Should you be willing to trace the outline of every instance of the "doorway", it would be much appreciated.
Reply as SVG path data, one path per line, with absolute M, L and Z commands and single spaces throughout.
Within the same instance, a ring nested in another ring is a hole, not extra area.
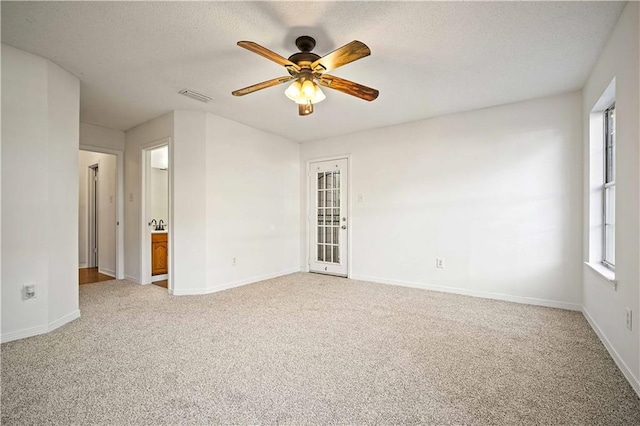
M 141 232 L 141 284 L 154 284 L 171 290 L 170 267 L 170 237 L 171 233 L 170 222 L 171 218 L 170 209 L 171 171 L 169 137 L 144 146 L 141 151 L 142 163 Z
M 79 283 L 83 284 L 100 281 L 116 279 L 119 273 L 118 263 L 118 230 L 119 226 L 118 213 L 118 158 L 116 154 L 103 153 L 80 149 L 78 160 L 79 181 L 78 240 L 78 253 Z
M 348 158 L 313 162 L 309 162 L 309 205 L 310 209 L 309 236 L 309 271 L 313 272 L 347 277 L 349 260 L 349 222 L 348 208 L 349 204 L 348 177 Z
M 88 225 L 88 231 L 87 264 L 88 268 L 99 268 L 98 243 L 99 230 L 98 207 L 98 190 L 98 176 L 99 166 L 97 163 L 89 166 L 89 181 L 87 186 L 88 190 L 88 215 L 87 219 Z

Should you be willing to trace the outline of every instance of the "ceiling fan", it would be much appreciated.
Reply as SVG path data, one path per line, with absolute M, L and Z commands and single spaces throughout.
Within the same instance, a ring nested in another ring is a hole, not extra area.
M 313 113 L 315 104 L 326 98 L 319 86 L 333 89 L 369 101 L 375 100 L 378 96 L 378 90 L 325 73 L 369 55 L 371 51 L 365 44 L 359 41 L 353 41 L 322 57 L 312 52 L 316 44 L 316 40 L 309 36 L 301 36 L 296 39 L 296 45 L 300 51 L 292 55 L 287 59 L 254 42 L 246 41 L 239 41 L 237 45 L 258 54 L 285 67 L 289 75 L 258 83 L 232 92 L 233 96 L 242 96 L 259 90 L 293 81 L 284 93 L 287 97 L 298 104 L 299 115 L 305 116 Z

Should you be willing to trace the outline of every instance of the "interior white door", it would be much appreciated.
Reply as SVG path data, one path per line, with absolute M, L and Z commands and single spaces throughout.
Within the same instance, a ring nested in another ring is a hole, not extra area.
M 309 262 L 309 271 L 342 276 L 347 276 L 348 272 L 348 163 L 347 159 L 334 160 L 310 163 L 309 178 L 310 209 Z

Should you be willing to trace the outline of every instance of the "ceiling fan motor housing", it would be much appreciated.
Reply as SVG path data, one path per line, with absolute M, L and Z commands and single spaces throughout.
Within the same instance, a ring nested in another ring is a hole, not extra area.
M 300 52 L 292 55 L 288 58 L 291 62 L 293 62 L 302 67 L 307 66 L 316 61 L 320 56 L 310 52 Z
M 307 66 L 319 59 L 320 59 L 320 56 L 314 53 L 311 53 L 316 44 L 315 40 L 309 36 L 301 36 L 296 39 L 296 45 L 301 51 L 292 55 L 287 59 L 291 61 L 302 67 Z
M 301 52 L 308 52 L 312 51 L 315 47 L 316 43 L 315 39 L 309 36 L 305 35 L 298 37 L 295 42 L 296 46 L 298 47 Z

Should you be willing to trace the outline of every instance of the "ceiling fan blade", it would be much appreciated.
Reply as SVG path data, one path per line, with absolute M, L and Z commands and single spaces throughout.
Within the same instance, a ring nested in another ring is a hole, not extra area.
M 330 75 L 324 74 L 318 78 L 318 82 L 321 86 L 340 91 L 347 94 L 369 101 L 375 100 L 379 96 L 379 91 L 375 89 L 352 82 L 348 80 Z
M 353 41 L 341 47 L 317 60 L 311 64 L 311 68 L 313 71 L 320 72 L 330 71 L 344 65 L 367 56 L 371 54 L 370 49 L 363 43 L 359 41 Z
M 252 93 L 256 91 L 277 85 L 285 83 L 292 80 L 297 77 L 291 76 L 284 76 L 252 85 L 232 92 L 233 96 L 241 96 Z
M 262 56 L 287 68 L 292 68 L 296 71 L 300 71 L 300 67 L 296 64 L 268 49 L 256 43 L 249 41 L 238 41 L 237 45 Z

